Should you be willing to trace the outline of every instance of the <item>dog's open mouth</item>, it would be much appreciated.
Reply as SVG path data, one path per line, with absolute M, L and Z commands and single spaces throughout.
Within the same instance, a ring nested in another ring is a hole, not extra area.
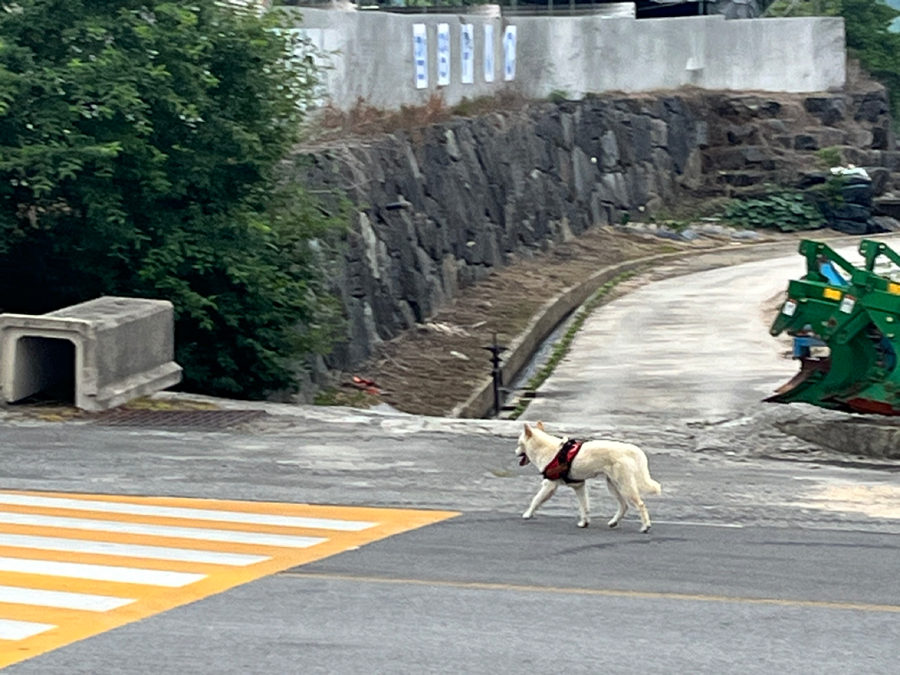
M 520 466 L 524 466 L 528 464 L 529 464 L 529 460 L 527 456 L 528 455 L 522 454 L 520 457 L 519 464 Z

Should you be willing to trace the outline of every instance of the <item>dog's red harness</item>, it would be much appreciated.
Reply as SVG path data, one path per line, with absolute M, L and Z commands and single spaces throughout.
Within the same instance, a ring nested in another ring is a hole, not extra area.
M 585 481 L 574 480 L 569 477 L 569 471 L 572 463 L 583 445 L 583 441 L 566 440 L 562 445 L 558 453 L 542 472 L 543 478 L 551 480 L 562 480 L 568 483 L 582 483 Z

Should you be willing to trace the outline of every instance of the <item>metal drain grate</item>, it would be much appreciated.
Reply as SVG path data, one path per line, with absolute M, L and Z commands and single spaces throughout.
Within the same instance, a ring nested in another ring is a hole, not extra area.
M 117 409 L 100 414 L 95 420 L 96 425 L 118 427 L 215 431 L 232 428 L 238 425 L 257 420 L 267 415 L 266 411 L 254 410 L 143 410 Z

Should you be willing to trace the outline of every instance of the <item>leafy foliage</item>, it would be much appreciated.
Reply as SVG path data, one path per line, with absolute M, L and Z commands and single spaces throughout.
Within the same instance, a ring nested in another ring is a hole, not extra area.
M 876 79 L 888 88 L 894 115 L 900 114 L 900 34 L 889 30 L 893 22 L 900 16 L 900 12 L 880 0 L 774 0 L 765 13 L 770 16 L 806 16 L 813 15 L 840 16 L 844 18 L 847 49 L 852 56 L 859 59 L 861 65 Z
M 876 79 L 888 88 L 892 109 L 895 114 L 900 112 L 900 34 L 889 31 L 890 24 L 899 16 L 900 12 L 885 4 L 876 0 L 840 0 L 840 13 L 845 19 L 846 39 L 848 50 L 859 59 L 862 66 Z
M 809 201 L 801 191 L 780 190 L 771 192 L 763 197 L 743 200 L 734 200 L 723 210 L 722 219 L 729 223 L 751 228 L 774 228 L 786 232 L 817 229 L 825 225 L 825 219 L 817 206 Z
M 0 9 L 0 311 L 42 313 L 104 294 L 169 299 L 176 307 L 177 360 L 185 367 L 185 388 L 217 395 L 257 398 L 295 385 L 290 366 L 302 352 L 325 349 L 338 314 L 316 273 L 314 241 L 328 237 L 340 214 L 322 214 L 301 191 L 278 179 L 280 163 L 296 141 L 316 83 L 316 71 L 300 40 L 280 27 L 277 12 L 262 16 L 212 0 L 184 3 L 153 0 L 19 0 Z

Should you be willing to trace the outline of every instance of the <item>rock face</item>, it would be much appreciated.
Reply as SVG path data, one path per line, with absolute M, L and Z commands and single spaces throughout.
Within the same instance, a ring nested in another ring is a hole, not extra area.
M 855 93 L 828 93 L 815 96 L 761 95 L 691 92 L 655 97 L 596 97 L 577 102 L 537 103 L 518 110 L 469 118 L 458 117 L 441 124 L 307 148 L 299 153 L 297 178 L 314 189 L 337 190 L 347 195 L 356 209 L 337 286 L 346 308 L 348 338 L 326 359 L 330 368 L 346 371 L 365 360 L 378 343 L 425 321 L 439 306 L 451 301 L 459 288 L 488 276 L 493 268 L 577 235 L 592 226 L 638 220 L 688 199 L 730 196 L 761 190 L 765 184 L 797 184 L 816 166 L 816 150 L 835 147 L 844 162 L 883 168 L 882 190 L 892 189 L 892 171 L 900 167 L 900 152 L 895 151 L 886 93 L 878 86 Z

